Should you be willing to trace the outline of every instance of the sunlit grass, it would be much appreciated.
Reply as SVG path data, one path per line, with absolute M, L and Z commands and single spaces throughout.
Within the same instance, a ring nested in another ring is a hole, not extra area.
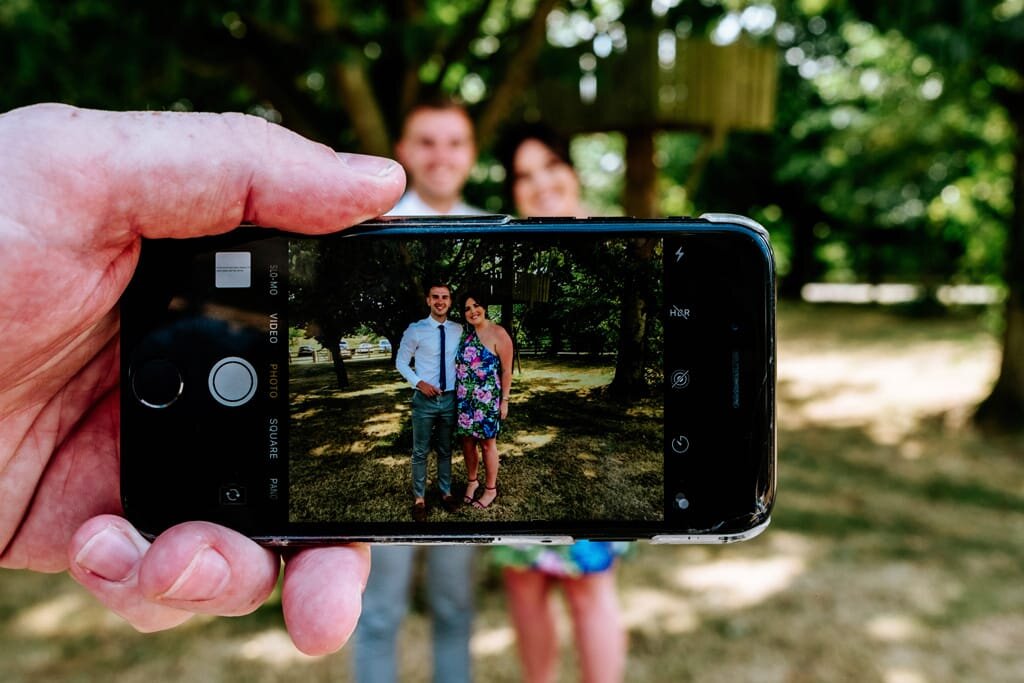
M 785 307 L 780 316 L 779 496 L 771 528 L 755 540 L 738 545 L 673 547 L 639 545 L 634 556 L 620 564 L 618 577 L 623 614 L 630 635 L 629 681 L 908 683 L 999 683 L 1024 680 L 1024 580 L 1024 438 L 986 438 L 970 428 L 970 408 L 988 392 L 997 357 L 997 344 L 981 324 L 968 318 L 908 319 L 872 309 Z M 115 681 L 129 683 L 172 680 L 251 681 L 349 680 L 350 650 L 325 658 L 306 658 L 290 650 L 276 603 L 240 619 L 201 618 L 166 634 L 140 635 L 98 606 L 66 577 L 0 572 L 0 681 Z M 522 680 L 498 578 L 492 568 L 482 566 L 472 647 L 476 680 L 503 683 Z M 430 629 L 423 592 L 417 592 L 399 644 L 400 680 L 415 683 L 430 681 Z M 523 461 L 523 473 L 562 436 L 560 429 L 509 433 L 507 462 Z M 596 429 L 574 456 L 584 464 L 608 454 Z M 393 470 L 404 493 L 407 457 L 401 447 L 393 460 L 380 459 L 380 468 Z M 405 388 L 381 399 L 382 415 L 405 414 Z M 570 650 L 565 649 L 560 681 L 578 681 Z M 561 642 L 568 643 L 572 632 L 564 606 L 557 608 Z M 580 387 L 576 368 L 559 380 Z
M 662 437 L 660 400 L 652 398 L 628 405 L 605 395 L 614 373 L 608 359 L 526 356 L 515 373 L 510 414 L 497 441 L 502 463 L 499 475 L 499 503 L 485 512 L 467 507 L 452 514 L 439 510 L 435 456 L 428 458 L 428 519 L 439 521 L 509 521 L 605 519 L 659 519 L 662 514 Z M 298 365 L 291 391 L 301 399 L 289 437 L 291 513 L 294 521 L 411 521 L 411 390 L 405 383 L 393 381 L 398 372 L 386 361 L 353 364 L 349 369 L 350 386 L 343 390 L 336 389 L 333 370 L 327 366 Z M 457 439 L 453 444 L 453 492 L 459 494 L 465 489 L 467 476 Z

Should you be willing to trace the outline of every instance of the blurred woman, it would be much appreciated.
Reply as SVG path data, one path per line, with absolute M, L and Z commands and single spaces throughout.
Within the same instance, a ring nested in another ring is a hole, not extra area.
M 589 683 L 622 681 L 625 669 L 626 639 L 621 617 L 613 572 L 616 558 L 629 547 L 624 543 L 582 541 L 570 546 L 507 546 L 494 549 L 493 559 L 502 569 L 511 614 L 517 637 L 518 652 L 525 680 L 531 683 L 548 683 L 555 680 L 558 671 L 559 649 L 551 595 L 554 588 L 560 587 L 566 597 L 573 626 L 575 646 L 583 680 Z M 517 212 L 523 217 L 586 217 L 587 212 L 582 203 L 580 182 L 569 158 L 568 144 L 545 127 L 522 128 L 510 137 L 503 155 Z
M 456 391 L 457 407 L 456 436 L 460 438 L 467 471 L 468 483 L 463 502 L 481 510 L 488 509 L 497 497 L 497 481 L 499 458 L 496 442 L 501 423 L 507 416 L 512 377 L 512 340 L 504 328 L 487 317 L 487 302 L 477 292 L 469 291 L 459 297 L 466 326 L 456 354 Z M 483 490 L 479 490 L 479 470 L 480 450 L 483 456 L 486 478 Z

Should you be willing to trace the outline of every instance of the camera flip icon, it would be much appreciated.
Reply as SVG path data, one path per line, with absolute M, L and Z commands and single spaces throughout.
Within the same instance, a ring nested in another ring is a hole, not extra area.
M 228 484 L 220 487 L 219 496 L 221 506 L 243 506 L 247 504 L 247 492 L 245 486 L 234 484 Z

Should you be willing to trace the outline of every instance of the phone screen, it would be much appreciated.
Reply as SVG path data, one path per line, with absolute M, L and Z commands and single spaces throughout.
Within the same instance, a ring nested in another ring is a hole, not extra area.
M 151 529 L 190 518 L 213 519 L 262 538 L 305 540 L 333 538 L 475 540 L 509 537 L 636 538 L 681 535 L 729 537 L 766 521 L 774 492 L 774 292 L 770 252 L 764 239 L 734 226 L 619 221 L 555 223 L 535 220 L 497 226 L 462 222 L 399 221 L 354 233 L 316 238 L 249 232 L 211 240 L 152 244 L 122 305 L 124 376 L 122 441 L 125 507 Z

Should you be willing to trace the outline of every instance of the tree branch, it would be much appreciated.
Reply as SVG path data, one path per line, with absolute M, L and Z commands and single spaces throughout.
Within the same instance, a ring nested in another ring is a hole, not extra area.
M 406 52 L 403 56 L 405 64 L 402 76 L 398 102 L 400 118 L 404 117 L 419 98 L 421 87 L 419 75 L 420 62 Z M 424 12 L 422 2 L 415 0 L 406 0 L 402 3 L 404 11 L 396 23 L 403 26 L 412 25 L 421 20 Z M 407 41 L 402 41 L 402 51 L 408 50 L 409 46 Z
M 360 53 L 351 48 L 344 57 L 333 65 L 332 72 L 333 82 L 341 97 L 341 104 L 348 114 L 359 141 L 359 150 L 365 153 L 387 156 L 391 153 L 391 145 L 386 120 L 381 110 L 377 96 L 370 82 L 366 61 Z M 312 20 L 317 33 L 329 40 L 342 38 L 342 19 L 334 3 L 329 0 L 309 0 Z
M 258 97 L 271 101 L 276 109 L 281 112 L 285 125 L 305 136 L 324 141 L 330 140 L 334 131 L 327 116 L 306 93 L 294 86 L 296 74 L 307 68 L 310 54 L 300 46 L 290 42 L 288 33 L 264 31 L 264 23 L 244 17 L 248 30 L 244 39 L 240 41 L 221 31 L 190 32 L 179 43 L 184 55 L 183 66 L 203 79 L 215 75 L 250 85 Z
M 352 57 L 335 65 L 334 70 L 335 83 L 343 99 L 342 105 L 345 107 L 359 140 L 359 147 L 362 152 L 387 157 L 391 152 L 391 142 L 386 123 L 370 81 L 364 60 L 358 57 Z
M 463 55 L 467 54 L 474 39 L 478 37 L 481 23 L 493 3 L 489 0 L 482 0 L 476 9 L 460 20 L 460 29 L 456 34 L 440 51 L 444 71 L 439 75 L 438 82 L 443 82 L 453 62 Z
M 535 65 L 545 41 L 547 17 L 557 4 L 559 0 L 540 0 L 533 15 L 526 25 L 522 38 L 516 50 L 510 55 L 506 65 L 505 77 L 501 79 L 477 120 L 477 135 L 479 146 L 484 149 L 490 145 L 499 127 L 507 119 L 508 114 L 527 87 Z

